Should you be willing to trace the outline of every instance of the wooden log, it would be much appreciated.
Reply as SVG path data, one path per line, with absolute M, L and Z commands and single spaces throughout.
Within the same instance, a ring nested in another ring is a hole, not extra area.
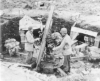
M 48 34 L 50 28 L 50 24 L 52 19 L 53 11 L 54 13 L 54 7 L 56 6 L 51 6 L 51 8 L 48 19 L 46 25 L 46 27 L 44 31 L 43 39 L 42 40 L 40 52 L 38 58 L 36 62 L 37 62 L 37 67 L 35 68 L 38 68 L 39 63 L 40 65 L 41 58 L 43 54 L 45 47 L 46 42 L 46 38 Z

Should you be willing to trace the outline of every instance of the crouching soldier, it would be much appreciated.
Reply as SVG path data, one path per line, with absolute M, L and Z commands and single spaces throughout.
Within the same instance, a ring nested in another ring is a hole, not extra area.
M 58 51 L 62 49 L 62 54 L 64 55 L 64 59 L 63 68 L 66 73 L 69 73 L 70 71 L 70 56 L 72 52 L 71 47 L 71 43 L 72 45 L 71 41 L 72 41 L 70 37 L 67 33 L 67 29 L 66 28 L 62 28 L 60 32 L 62 36 L 63 39 L 62 40 L 61 44 L 58 46 L 53 48 L 54 51 Z

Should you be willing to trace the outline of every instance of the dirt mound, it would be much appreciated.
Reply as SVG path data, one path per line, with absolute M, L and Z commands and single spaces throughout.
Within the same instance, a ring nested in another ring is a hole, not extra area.
M 83 13 L 88 14 L 95 14 L 99 13 L 100 9 L 100 5 L 99 7 L 100 3 L 100 1 L 98 0 L 69 0 L 65 1 L 67 0 L 63 0 L 59 3 L 61 4 L 61 2 L 64 8 L 65 6 L 66 10 L 70 11 L 74 11 Z
M 64 10 L 68 10 L 68 11 L 76 11 L 77 12 L 85 13 L 85 14 L 95 14 L 98 15 L 100 11 L 100 6 L 99 6 L 100 5 L 100 0 L 68 0 L 66 1 L 66 0 L 57 0 L 57 3 L 56 4 L 57 4 L 57 7 L 58 9 L 62 9 L 63 8 Z M 35 6 L 35 3 L 37 0 L 0 0 L 0 3 L 1 3 L 1 7 L 0 7 L 1 9 L 5 9 L 5 8 L 24 8 L 27 4 L 28 6 L 33 7 Z M 53 0 L 46 0 L 46 3 L 48 1 L 48 2 Z M 45 2 L 45 0 L 42 0 L 43 1 Z M 41 1 L 41 0 L 38 0 L 38 1 Z

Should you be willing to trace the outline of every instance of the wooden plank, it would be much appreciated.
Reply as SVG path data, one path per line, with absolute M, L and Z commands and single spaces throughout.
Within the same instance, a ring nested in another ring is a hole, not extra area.
M 1 28 L 3 24 L 1 23 L 0 22 L 1 27 L 0 25 L 0 52 L 2 55 L 2 28 Z
M 30 65 L 28 64 L 18 64 L 19 67 L 30 67 L 31 69 L 31 63 Z
M 71 31 L 72 31 L 85 34 L 96 37 L 97 36 L 97 32 L 96 32 L 89 30 L 84 29 L 76 27 L 72 27 Z
M 67 75 L 61 68 L 57 68 L 57 70 L 62 74 L 60 75 L 66 76 Z
M 50 24 L 52 19 L 52 17 L 54 10 L 55 6 L 53 6 L 55 5 L 51 6 L 51 8 L 48 19 L 46 25 L 46 29 L 45 27 L 43 38 L 42 40 L 41 47 L 38 58 L 36 62 L 37 62 L 37 67 L 35 68 L 38 68 L 39 63 L 40 65 L 41 58 L 43 54 L 45 47 L 46 42 L 46 38 L 50 28 Z
M 27 55 L 29 54 L 25 54 L 24 52 L 18 52 L 19 55 Z
M 73 31 L 71 31 L 70 35 L 70 38 L 71 36 L 72 40 L 75 40 L 76 36 L 77 38 L 78 33 Z M 72 28 L 71 30 L 74 28 L 72 27 L 75 27 L 76 23 L 76 22 L 72 25 L 71 29 Z
M 84 56 L 82 57 L 71 57 L 71 59 L 78 59 L 76 60 L 81 59 L 82 59 L 88 56 Z

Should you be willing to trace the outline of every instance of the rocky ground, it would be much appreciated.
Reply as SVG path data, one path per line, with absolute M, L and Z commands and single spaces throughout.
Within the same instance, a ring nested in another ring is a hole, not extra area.
M 23 62 L 25 62 L 25 56 L 21 56 L 11 57 L 7 55 L 3 58 L 5 59 L 0 59 L 0 81 L 34 81 L 32 80 L 37 81 L 100 81 L 100 71 L 99 66 L 97 63 L 97 67 L 93 67 L 93 63 L 87 63 L 87 64 L 84 62 L 83 61 L 71 62 L 71 71 L 69 75 L 63 76 L 58 75 L 60 76 L 58 76 L 54 74 L 43 74 L 42 72 L 42 74 L 30 69 L 30 66 L 32 65 L 27 65 Z M 24 66 L 28 66 L 29 67 L 24 67 Z
M 96 15 L 100 15 L 99 13 L 100 11 L 100 5 L 99 7 L 100 3 L 100 0 L 87 0 L 89 1 L 85 0 L 66 0 L 68 1 L 64 0 L 56 0 L 57 2 L 56 3 L 58 8 L 62 10 L 63 8 L 65 10 L 79 12 L 85 14 L 91 14 L 89 15 L 95 14 Z M 23 8 L 27 5 L 32 6 L 30 7 L 35 8 L 35 2 L 38 1 L 42 1 L 40 0 L 0 0 L 1 4 L 0 6 L 2 6 L 0 8 L 2 9 L 17 8 Z M 49 2 L 54 0 L 42 0 L 43 1 L 47 3 L 47 1 L 49 1 Z

